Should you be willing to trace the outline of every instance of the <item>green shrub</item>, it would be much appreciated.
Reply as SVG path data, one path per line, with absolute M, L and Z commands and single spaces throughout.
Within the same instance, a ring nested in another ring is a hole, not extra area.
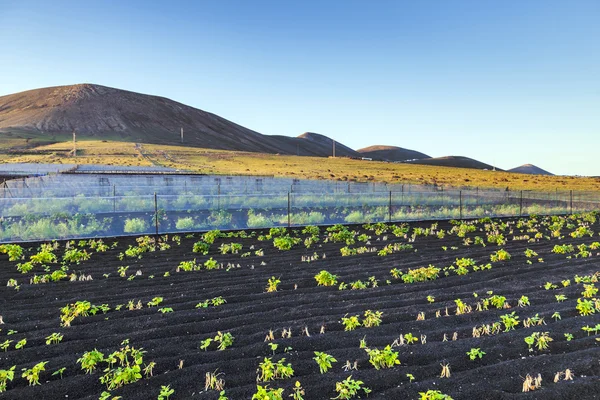
M 144 232 L 148 229 L 148 225 L 147 222 L 139 218 L 133 218 L 131 219 L 126 219 L 124 227 L 124 232 L 127 233 L 140 233 Z
M 178 218 L 177 222 L 176 223 L 176 229 L 189 231 L 194 229 L 194 222 L 193 217 L 185 217 L 183 218 Z

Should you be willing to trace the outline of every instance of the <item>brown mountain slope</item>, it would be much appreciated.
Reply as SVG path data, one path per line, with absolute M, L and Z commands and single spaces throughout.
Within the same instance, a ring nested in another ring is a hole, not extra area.
M 507 170 L 507 172 L 521 173 L 525 174 L 542 175 L 555 175 L 551 173 L 532 164 L 525 164 L 518 167 Z
M 416 151 L 395 146 L 375 145 L 356 150 L 364 157 L 374 158 L 374 160 L 393 161 L 402 161 L 420 159 L 426 159 L 431 157 L 423 153 Z
M 475 160 L 471 158 L 460 156 L 447 156 L 445 157 L 441 157 L 424 159 L 420 160 L 411 161 L 407 161 L 407 163 L 438 166 L 453 167 L 462 168 L 483 169 L 492 170 L 494 167 L 488 164 Z M 502 171 L 500 168 L 495 168 L 498 171 Z
M 331 139 L 317 134 L 306 134 L 296 138 L 281 136 L 267 136 L 251 130 L 211 113 L 185 105 L 163 97 L 148 95 L 92 84 L 77 85 L 43 88 L 0 97 L 0 132 L 10 133 L 12 138 L 32 134 L 50 137 L 60 134 L 70 134 L 75 130 L 79 139 L 86 138 L 105 139 L 158 144 L 181 145 L 180 128 L 184 129 L 184 145 L 189 146 L 217 149 L 255 152 L 327 156 L 331 154 Z M 338 145 L 339 155 L 360 156 L 356 152 L 342 145 Z

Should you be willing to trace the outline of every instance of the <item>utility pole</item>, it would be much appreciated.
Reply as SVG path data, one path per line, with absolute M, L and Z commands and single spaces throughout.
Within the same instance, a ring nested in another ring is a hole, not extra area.
M 334 158 L 336 157 L 335 152 L 335 142 L 336 144 L 335 140 L 332 139 L 333 149 L 333 158 Z
M 184 141 L 184 134 L 183 127 L 181 127 L 181 132 L 180 130 L 181 134 L 180 132 L 181 136 L 181 143 L 185 142 Z

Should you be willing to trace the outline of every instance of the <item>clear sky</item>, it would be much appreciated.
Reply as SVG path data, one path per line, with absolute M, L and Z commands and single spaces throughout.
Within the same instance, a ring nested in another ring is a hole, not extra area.
M 396 145 L 424 152 L 432 156 L 464 155 L 508 169 L 529 162 L 558 174 L 600 175 L 600 0 L 472 0 L 404 0 L 235 1 L 231 0 L 163 1 L 55 1 L 0 0 L 0 95 L 41 87 L 88 82 L 167 97 L 217 114 L 262 133 L 296 136 L 306 131 L 322 133 L 356 149 L 374 144 Z

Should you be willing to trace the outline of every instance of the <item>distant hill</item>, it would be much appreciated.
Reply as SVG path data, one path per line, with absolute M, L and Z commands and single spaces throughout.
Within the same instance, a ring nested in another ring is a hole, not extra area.
M 488 164 L 475 160 L 471 158 L 460 156 L 447 156 L 445 157 L 441 157 L 424 159 L 420 160 L 411 161 L 407 161 L 407 163 L 429 165 L 450 167 L 465 168 L 484 169 L 491 170 L 495 168 Z M 496 168 L 497 171 L 502 171 L 500 168 Z
M 271 136 L 272 138 L 276 138 L 285 144 L 286 148 L 296 150 L 286 154 L 293 154 L 303 156 L 318 156 L 325 157 L 333 155 L 333 143 L 331 138 L 323 135 L 311 132 L 307 132 L 296 137 L 278 136 Z M 336 141 L 335 148 L 336 156 L 343 157 L 351 157 L 358 158 L 363 156 L 356 151 Z
M 551 176 L 555 175 L 551 173 L 532 164 L 525 164 L 518 167 L 507 170 L 508 172 L 519 173 L 527 174 L 540 175 L 547 175 Z
M 197 147 L 226 150 L 319 156 L 328 156 L 332 154 L 332 140 L 325 136 L 313 133 L 305 133 L 297 138 L 284 136 L 270 136 L 261 134 L 216 115 L 163 97 L 149 95 L 93 84 L 80 84 L 76 85 L 51 87 L 27 91 L 0 97 L 0 141 L 4 137 L 13 139 L 21 137 L 27 139 L 29 135 L 50 140 L 57 135 L 71 135 L 74 130 L 80 139 L 110 140 L 175 145 L 181 145 L 180 128 L 184 130 L 183 145 Z M 336 146 L 336 155 L 343 156 L 360 157 L 359 153 L 339 143 Z
M 356 150 L 364 157 L 372 158 L 373 160 L 392 161 L 402 161 L 420 159 L 426 159 L 431 157 L 423 153 L 416 151 L 395 146 L 375 145 Z

